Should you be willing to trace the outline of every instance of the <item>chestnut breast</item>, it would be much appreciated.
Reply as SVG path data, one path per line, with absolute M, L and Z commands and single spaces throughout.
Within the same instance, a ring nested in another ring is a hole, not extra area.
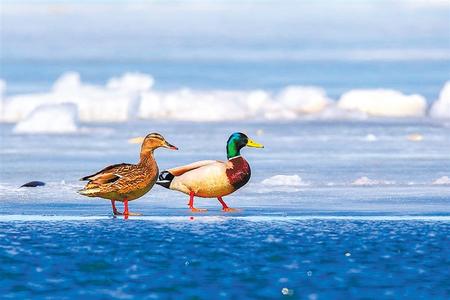
M 226 174 L 228 179 L 230 183 L 236 190 L 240 188 L 246 184 L 249 180 L 251 175 L 251 170 L 249 165 L 247 161 L 241 156 L 234 158 L 229 160 L 232 166 L 226 169 Z

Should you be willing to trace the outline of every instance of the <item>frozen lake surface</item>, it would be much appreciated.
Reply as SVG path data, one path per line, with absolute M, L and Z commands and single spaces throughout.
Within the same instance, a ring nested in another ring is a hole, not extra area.
M 241 123 L 138 122 L 122 124 L 85 124 L 79 133 L 60 135 L 19 135 L 12 132 L 12 125 L 2 125 L 2 168 L 0 184 L 0 271 L 2 295 L 12 298 L 46 297 L 71 298 L 175 298 L 180 295 L 198 299 L 270 299 L 287 297 L 295 299 L 378 298 L 422 298 L 445 299 L 449 296 L 449 275 L 450 189 L 448 179 L 450 167 L 450 137 L 448 124 L 426 120 L 380 121 L 373 120 L 363 122 L 313 121 L 278 123 Z M 130 203 L 130 210 L 143 213 L 142 217 L 112 218 L 109 201 L 82 197 L 75 192 L 83 185 L 77 179 L 112 163 L 136 162 L 140 146 L 126 142 L 131 138 L 156 130 L 181 149 L 177 152 L 159 149 L 155 155 L 161 169 L 202 159 L 225 159 L 225 140 L 231 132 L 240 130 L 265 145 L 264 149 L 244 149 L 242 153 L 252 166 L 252 177 L 248 185 L 225 199 L 230 206 L 243 209 L 235 214 L 222 213 L 215 199 L 197 199 L 197 206 L 210 209 L 202 215 L 188 213 L 186 196 L 157 186 L 142 198 Z M 17 188 L 30 180 L 45 181 L 45 187 Z

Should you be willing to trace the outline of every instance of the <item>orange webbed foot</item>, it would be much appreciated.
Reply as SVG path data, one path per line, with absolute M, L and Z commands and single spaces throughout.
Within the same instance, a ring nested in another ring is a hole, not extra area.
M 194 196 L 195 196 L 194 192 L 191 191 L 189 195 L 190 197 L 188 204 L 188 206 L 191 211 L 191 212 L 198 213 L 206 212 L 208 210 L 206 209 L 199 209 L 194 207 Z
M 141 213 L 129 212 L 125 215 L 132 216 L 142 216 L 142 214 Z
M 222 208 L 222 211 L 225 212 L 239 212 L 242 210 L 233 208 L 227 207 L 224 208 Z
M 198 213 L 208 212 L 207 211 L 207 209 L 201 209 L 193 207 L 190 207 L 191 212 Z
M 225 212 L 237 212 L 241 210 L 237 209 L 236 209 L 228 207 L 228 206 L 224 201 L 222 198 L 223 197 L 217 197 L 218 201 L 222 204 L 222 211 Z

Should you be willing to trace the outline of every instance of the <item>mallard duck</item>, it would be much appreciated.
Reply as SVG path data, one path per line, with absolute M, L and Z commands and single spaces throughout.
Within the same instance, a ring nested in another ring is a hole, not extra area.
M 231 194 L 243 186 L 249 181 L 251 174 L 250 166 L 246 160 L 241 156 L 240 151 L 244 146 L 260 148 L 264 146 L 255 142 L 242 133 L 233 133 L 228 139 L 226 148 L 228 161 L 207 160 L 195 162 L 191 164 L 166 170 L 161 173 L 158 179 L 157 184 L 169 189 L 179 191 L 190 196 L 188 207 L 193 212 L 207 211 L 203 209 L 194 208 L 194 196 L 206 198 L 217 198 L 222 205 L 222 210 L 228 212 L 236 211 L 225 203 L 222 197 Z
M 150 133 L 143 140 L 140 153 L 140 160 L 138 164 L 130 164 L 122 163 L 109 166 L 94 174 L 81 178 L 80 181 L 88 181 L 85 187 L 78 192 L 82 195 L 90 197 L 99 197 L 111 200 L 111 203 L 114 215 L 139 215 L 128 211 L 128 202 L 136 199 L 144 195 L 152 188 L 156 181 L 159 173 L 158 167 L 153 155 L 155 149 L 162 147 L 174 150 L 178 150 L 178 148 L 172 145 L 165 140 L 163 136 L 157 133 Z M 119 213 L 115 205 L 115 201 L 122 201 L 124 204 L 124 213 Z

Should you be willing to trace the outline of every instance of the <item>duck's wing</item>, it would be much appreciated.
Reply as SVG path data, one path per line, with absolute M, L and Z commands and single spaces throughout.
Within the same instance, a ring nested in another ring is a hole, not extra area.
M 217 160 L 202 160 L 204 161 L 200 161 L 196 162 L 186 165 L 169 169 L 167 171 L 174 176 L 179 176 L 184 174 L 187 172 L 203 167 L 209 165 L 214 164 L 218 162 Z
M 116 181 L 122 177 L 121 173 L 123 173 L 129 170 L 132 165 L 131 164 L 121 163 L 122 164 L 118 164 L 109 166 L 94 174 L 86 176 L 80 179 L 82 181 L 86 181 L 94 182 L 98 184 L 112 183 L 112 182 Z

